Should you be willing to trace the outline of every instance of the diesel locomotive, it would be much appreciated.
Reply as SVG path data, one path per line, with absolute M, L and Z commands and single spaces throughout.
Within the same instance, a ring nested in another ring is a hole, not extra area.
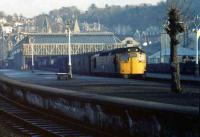
M 96 74 L 119 74 L 126 78 L 137 75 L 144 76 L 146 71 L 146 55 L 140 48 L 136 47 L 129 47 L 125 48 L 121 48 L 109 51 L 103 52 L 98 53 L 91 56 L 91 73 Z
M 124 48 L 120 48 L 108 51 L 104 51 L 97 53 L 90 53 L 86 54 L 74 55 L 72 57 L 72 69 L 73 73 L 78 74 L 95 75 L 116 76 L 122 76 L 126 78 L 134 76 L 145 76 L 146 68 L 146 55 L 140 48 L 136 47 L 128 47 Z M 62 56 L 60 57 L 51 57 L 51 60 L 54 60 L 54 62 L 55 63 L 42 66 L 41 64 L 39 65 L 40 69 L 46 68 L 60 72 L 68 72 L 67 68 L 68 60 L 68 56 Z

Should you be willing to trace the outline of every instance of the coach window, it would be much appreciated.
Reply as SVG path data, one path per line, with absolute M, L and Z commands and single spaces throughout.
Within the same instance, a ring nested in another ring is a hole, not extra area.
M 93 68 L 96 68 L 96 58 L 94 58 L 93 61 Z

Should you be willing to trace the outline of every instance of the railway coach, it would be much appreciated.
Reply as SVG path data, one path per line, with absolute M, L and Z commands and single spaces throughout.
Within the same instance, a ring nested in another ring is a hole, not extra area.
M 121 75 L 126 78 L 137 75 L 144 76 L 146 71 L 146 55 L 140 48 L 136 47 L 129 47 L 127 48 L 121 48 L 109 51 L 102 52 L 95 54 L 91 57 L 91 73 L 95 74 L 116 75 Z

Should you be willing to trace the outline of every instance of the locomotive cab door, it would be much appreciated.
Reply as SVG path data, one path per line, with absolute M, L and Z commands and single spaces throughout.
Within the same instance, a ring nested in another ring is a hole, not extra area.
M 121 74 L 126 77 L 130 77 L 129 76 L 131 73 L 131 64 L 130 55 L 127 53 L 123 53 L 125 54 L 121 54 L 120 61 L 120 74 Z

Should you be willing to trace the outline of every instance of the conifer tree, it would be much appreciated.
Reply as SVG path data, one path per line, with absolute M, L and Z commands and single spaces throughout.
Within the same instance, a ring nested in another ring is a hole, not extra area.
M 179 40 L 177 39 L 177 35 L 180 33 L 184 32 L 184 26 L 182 22 L 181 21 L 180 13 L 177 7 L 171 7 L 168 12 L 168 24 L 165 29 L 170 38 L 170 57 L 171 75 L 172 79 L 171 80 L 171 91 L 177 93 L 182 92 L 182 89 L 180 81 L 180 71 L 178 59 L 177 52 L 177 45 L 179 44 Z

